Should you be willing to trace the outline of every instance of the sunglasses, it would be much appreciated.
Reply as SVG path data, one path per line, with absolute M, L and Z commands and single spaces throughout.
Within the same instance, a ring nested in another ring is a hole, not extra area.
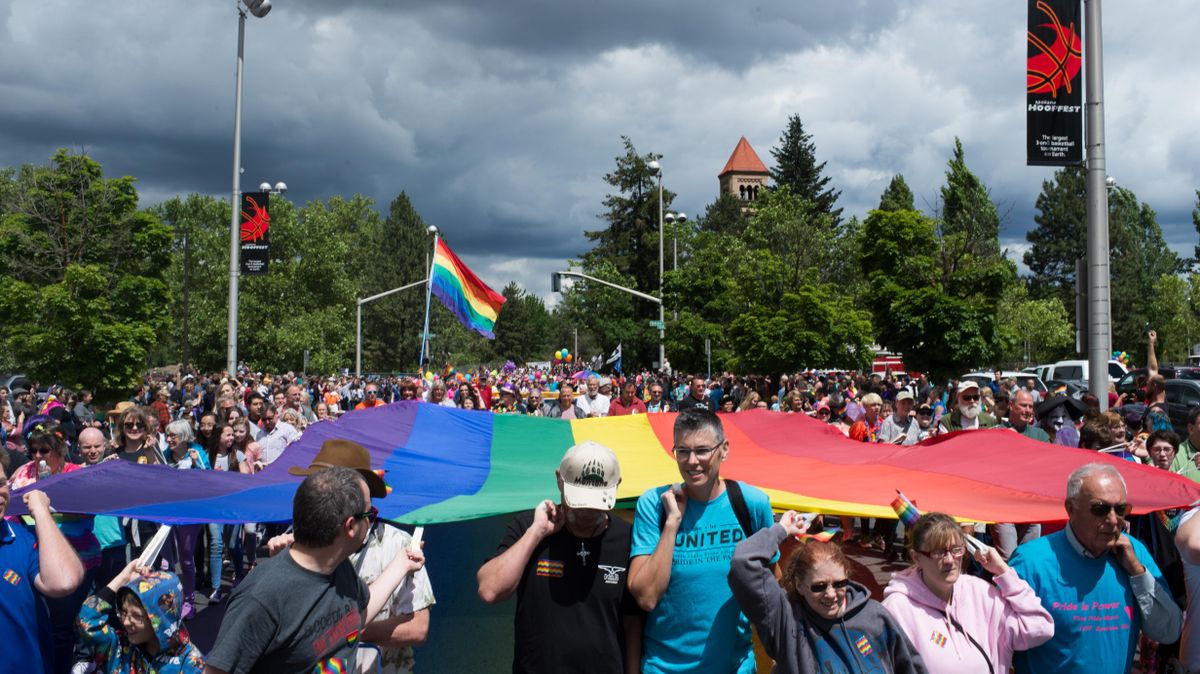
M 966 402 L 977 402 L 981 399 L 979 395 L 964 395 L 959 397 Z
M 44 454 L 49 455 L 53 450 L 48 447 L 31 447 L 29 451 L 31 455 L 42 455 Z
M 1089 512 L 1094 516 L 1098 518 L 1103 518 L 1108 516 L 1109 512 L 1115 511 L 1118 517 L 1123 518 L 1129 515 L 1132 510 L 1132 505 L 1127 503 L 1110 504 L 1106 503 L 1094 503 L 1089 505 Z
M 377 507 L 373 506 L 364 512 L 354 515 L 354 519 L 365 519 L 373 523 L 378 518 L 379 512 Z
M 129 429 L 144 429 L 146 425 L 141 422 L 135 421 L 125 422 L 123 425 L 124 428 Z
M 835 581 L 815 583 L 809 586 L 810 591 L 815 594 L 822 594 L 831 586 L 835 591 L 844 590 L 848 587 L 850 580 L 848 579 L 843 579 Z

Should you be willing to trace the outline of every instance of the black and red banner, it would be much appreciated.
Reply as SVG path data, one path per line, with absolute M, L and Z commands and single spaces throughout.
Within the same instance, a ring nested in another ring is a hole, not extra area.
M 1028 0 L 1027 100 L 1027 164 L 1049 166 L 1079 165 L 1083 160 L 1083 67 L 1081 29 L 1081 0 Z
M 241 195 L 240 236 L 240 249 L 241 273 L 245 275 L 259 275 L 267 273 L 269 260 L 269 231 L 270 221 L 268 208 L 269 202 L 269 192 L 248 192 Z

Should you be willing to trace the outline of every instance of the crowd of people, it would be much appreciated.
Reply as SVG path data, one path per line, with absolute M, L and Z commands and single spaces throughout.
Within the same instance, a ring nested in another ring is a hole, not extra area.
M 621 469 L 613 450 L 590 441 L 570 448 L 555 475 L 561 496 L 517 515 L 477 575 L 478 595 L 487 604 L 516 597 L 514 672 L 752 672 L 756 667 L 751 630 L 779 672 L 1125 672 L 1138 656 L 1141 672 L 1200 671 L 1200 617 L 1188 611 L 1200 590 L 1200 525 L 1190 510 L 1131 516 L 1122 475 L 1105 462 L 1082 465 L 1064 484 L 1066 527 L 1053 533 L 1036 524 L 962 524 L 941 513 L 926 513 L 907 530 L 894 519 L 841 518 L 839 538 L 808 536 L 827 527 L 823 517 L 774 512 L 763 490 L 720 477 L 729 450 L 721 415 L 741 413 L 805 414 L 860 442 L 910 445 L 941 433 L 1003 427 L 1041 442 L 1100 451 L 1200 481 L 1200 406 L 1189 416 L 1185 439 L 1170 429 L 1162 377 L 1152 367 L 1133 399 L 1110 395 L 1113 411 L 1101 412 L 1096 400 L 1038 391 L 1032 377 L 938 383 L 900 373 L 800 372 L 779 376 L 600 374 L 585 370 L 518 368 L 386 377 L 182 373 L 151 376 L 129 399 L 96 411 L 90 392 L 0 390 L 0 517 L 19 488 L 30 515 L 5 519 L 0 534 L 0 630 L 14 647 L 0 649 L 0 672 L 191 672 L 412 671 L 413 649 L 427 637 L 434 598 L 420 545 L 409 533 L 379 521 L 371 500 L 388 494 L 365 449 L 347 440 L 327 440 L 311 466 L 290 471 L 305 478 L 295 495 L 291 527 L 246 523 L 175 525 L 160 562 L 141 567 L 138 557 L 159 526 L 149 521 L 56 513 L 37 481 L 110 461 L 254 474 L 276 461 L 306 428 L 357 410 L 408 400 L 466 409 L 571 419 L 676 412 L 673 451 L 681 481 L 649 490 L 639 498 L 630 523 L 613 514 Z M 877 546 L 906 567 L 880 592 L 854 578 L 853 549 Z M 228 607 L 214 647 L 202 655 L 187 635 L 199 592 Z

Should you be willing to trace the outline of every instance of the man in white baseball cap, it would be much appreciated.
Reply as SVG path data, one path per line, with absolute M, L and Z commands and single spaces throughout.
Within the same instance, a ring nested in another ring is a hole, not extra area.
M 594 672 L 637 671 L 640 660 L 643 616 L 626 587 L 632 525 L 610 514 L 621 478 L 618 459 L 611 449 L 590 440 L 568 448 L 556 472 L 560 503 L 544 500 L 531 511 L 519 514 L 509 525 L 495 555 L 477 571 L 478 595 L 487 603 L 497 603 L 517 594 L 513 671 L 526 672 Z
M 958 385 L 956 395 L 956 407 L 949 415 L 943 418 L 941 432 L 990 428 L 997 426 L 997 420 L 992 416 L 982 412 L 980 389 L 978 382 L 963 379 Z
M 894 413 L 883 421 L 878 435 L 880 442 L 904 445 L 915 445 L 921 437 L 921 429 L 913 411 L 914 405 L 914 397 L 911 391 L 902 388 L 895 396 L 894 407 Z

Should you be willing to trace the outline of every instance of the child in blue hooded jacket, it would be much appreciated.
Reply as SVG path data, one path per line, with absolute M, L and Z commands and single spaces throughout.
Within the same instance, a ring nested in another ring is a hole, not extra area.
M 81 642 L 92 654 L 96 672 L 107 674 L 140 674 L 153 672 L 159 674 L 201 674 L 205 667 L 202 655 L 190 641 L 187 630 L 180 617 L 182 588 L 179 579 L 173 573 L 152 571 L 145 567 L 138 569 L 136 559 L 105 587 L 84 601 L 76 626 Z M 109 623 L 114 612 L 118 620 Z

